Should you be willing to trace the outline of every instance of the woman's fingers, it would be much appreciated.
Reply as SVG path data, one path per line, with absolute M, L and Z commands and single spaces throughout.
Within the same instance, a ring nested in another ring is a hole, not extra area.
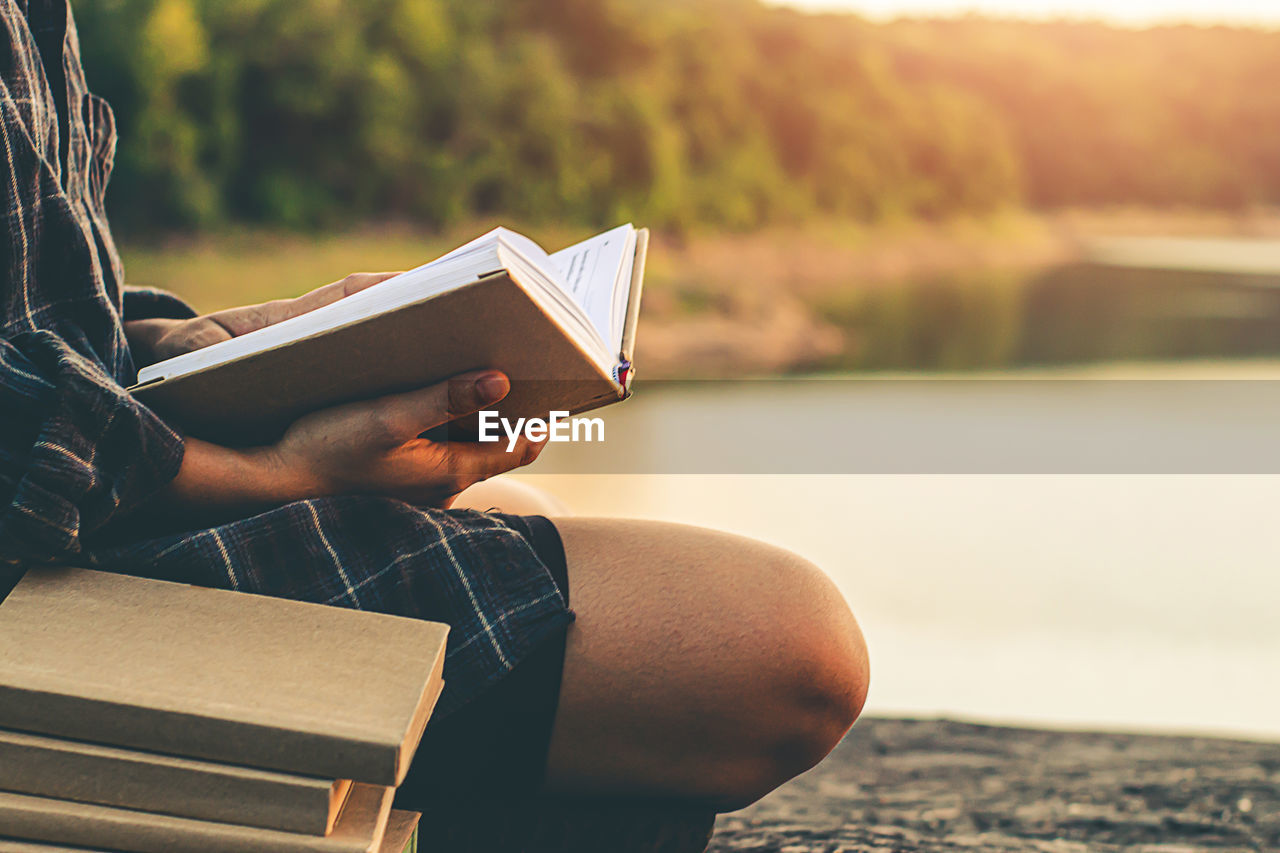
M 435 441 L 420 437 L 423 433 L 490 407 L 507 396 L 511 386 L 506 375 L 493 369 L 467 373 L 422 389 L 315 412 L 294 422 L 274 452 L 285 461 L 284 469 L 300 469 L 322 486 L 323 494 L 374 493 L 441 507 L 470 485 L 535 461 L 545 443 L 522 438 L 512 442 Z
M 298 316 L 346 297 L 400 274 L 396 272 L 385 272 L 381 273 L 358 273 L 352 274 L 341 280 L 316 289 L 294 299 L 288 301 L 288 316 Z
M 211 314 L 200 320 L 208 320 L 228 336 L 235 337 L 299 316 L 347 297 L 399 274 L 395 272 L 380 273 L 355 273 L 341 280 L 316 289 L 296 298 L 275 300 L 259 304 L 228 309 Z
M 359 405 L 368 407 L 379 435 L 390 445 L 407 443 L 434 427 L 442 426 L 467 415 L 473 414 L 503 399 L 510 391 L 510 381 L 499 371 L 488 370 L 463 374 L 422 389 L 384 397 Z
M 546 445 L 546 440 L 535 442 L 522 437 L 510 451 L 505 440 L 497 443 L 449 442 L 446 447 L 450 479 L 458 492 L 476 483 L 533 463 Z
M 226 327 L 209 315 L 184 321 L 170 329 L 156 344 L 155 351 L 157 358 L 169 358 L 206 347 L 227 340 L 232 336 Z

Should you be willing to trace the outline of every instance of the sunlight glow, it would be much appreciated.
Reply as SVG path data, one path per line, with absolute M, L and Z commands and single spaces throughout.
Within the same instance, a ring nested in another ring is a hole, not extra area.
M 788 5 L 811 10 L 851 11 L 877 20 L 914 16 L 920 17 L 951 16 L 975 13 L 991 16 L 1042 19 L 1060 18 L 1098 20 L 1125 26 L 1147 26 L 1166 23 L 1226 24 L 1280 28 L 1280 3 L 1273 0 L 774 0 L 779 5 Z

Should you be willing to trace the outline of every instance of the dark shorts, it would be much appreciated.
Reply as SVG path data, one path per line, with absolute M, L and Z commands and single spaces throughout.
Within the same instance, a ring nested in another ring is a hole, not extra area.
M 558 705 L 568 630 L 558 630 L 538 644 L 528 656 L 496 684 L 450 716 L 429 723 L 407 777 L 396 795 L 396 807 L 420 811 L 444 794 L 490 793 L 516 795 L 535 792 L 543 783 L 550 740 Z M 568 607 L 570 593 L 566 558 L 560 537 L 551 521 L 540 516 L 508 517 L 504 519 L 524 535 L 553 577 Z

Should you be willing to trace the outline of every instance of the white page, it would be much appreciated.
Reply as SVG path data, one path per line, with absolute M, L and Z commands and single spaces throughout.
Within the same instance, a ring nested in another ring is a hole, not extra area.
M 628 224 L 611 230 L 555 253 L 550 256 L 566 289 L 583 310 L 604 341 L 610 346 L 616 346 L 621 331 L 615 328 L 614 296 L 627 247 L 635 228 Z

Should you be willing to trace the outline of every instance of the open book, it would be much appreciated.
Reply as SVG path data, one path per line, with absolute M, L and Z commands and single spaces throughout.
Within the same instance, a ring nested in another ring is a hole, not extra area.
M 549 255 L 528 238 L 499 227 L 436 260 L 299 317 L 143 368 L 131 392 L 194 435 L 235 445 L 271 441 L 296 417 L 323 407 L 425 386 L 472 369 L 497 368 L 512 378 L 512 394 L 497 407 L 505 417 L 541 417 L 552 411 L 583 412 L 627 397 L 649 232 L 626 224 Z

